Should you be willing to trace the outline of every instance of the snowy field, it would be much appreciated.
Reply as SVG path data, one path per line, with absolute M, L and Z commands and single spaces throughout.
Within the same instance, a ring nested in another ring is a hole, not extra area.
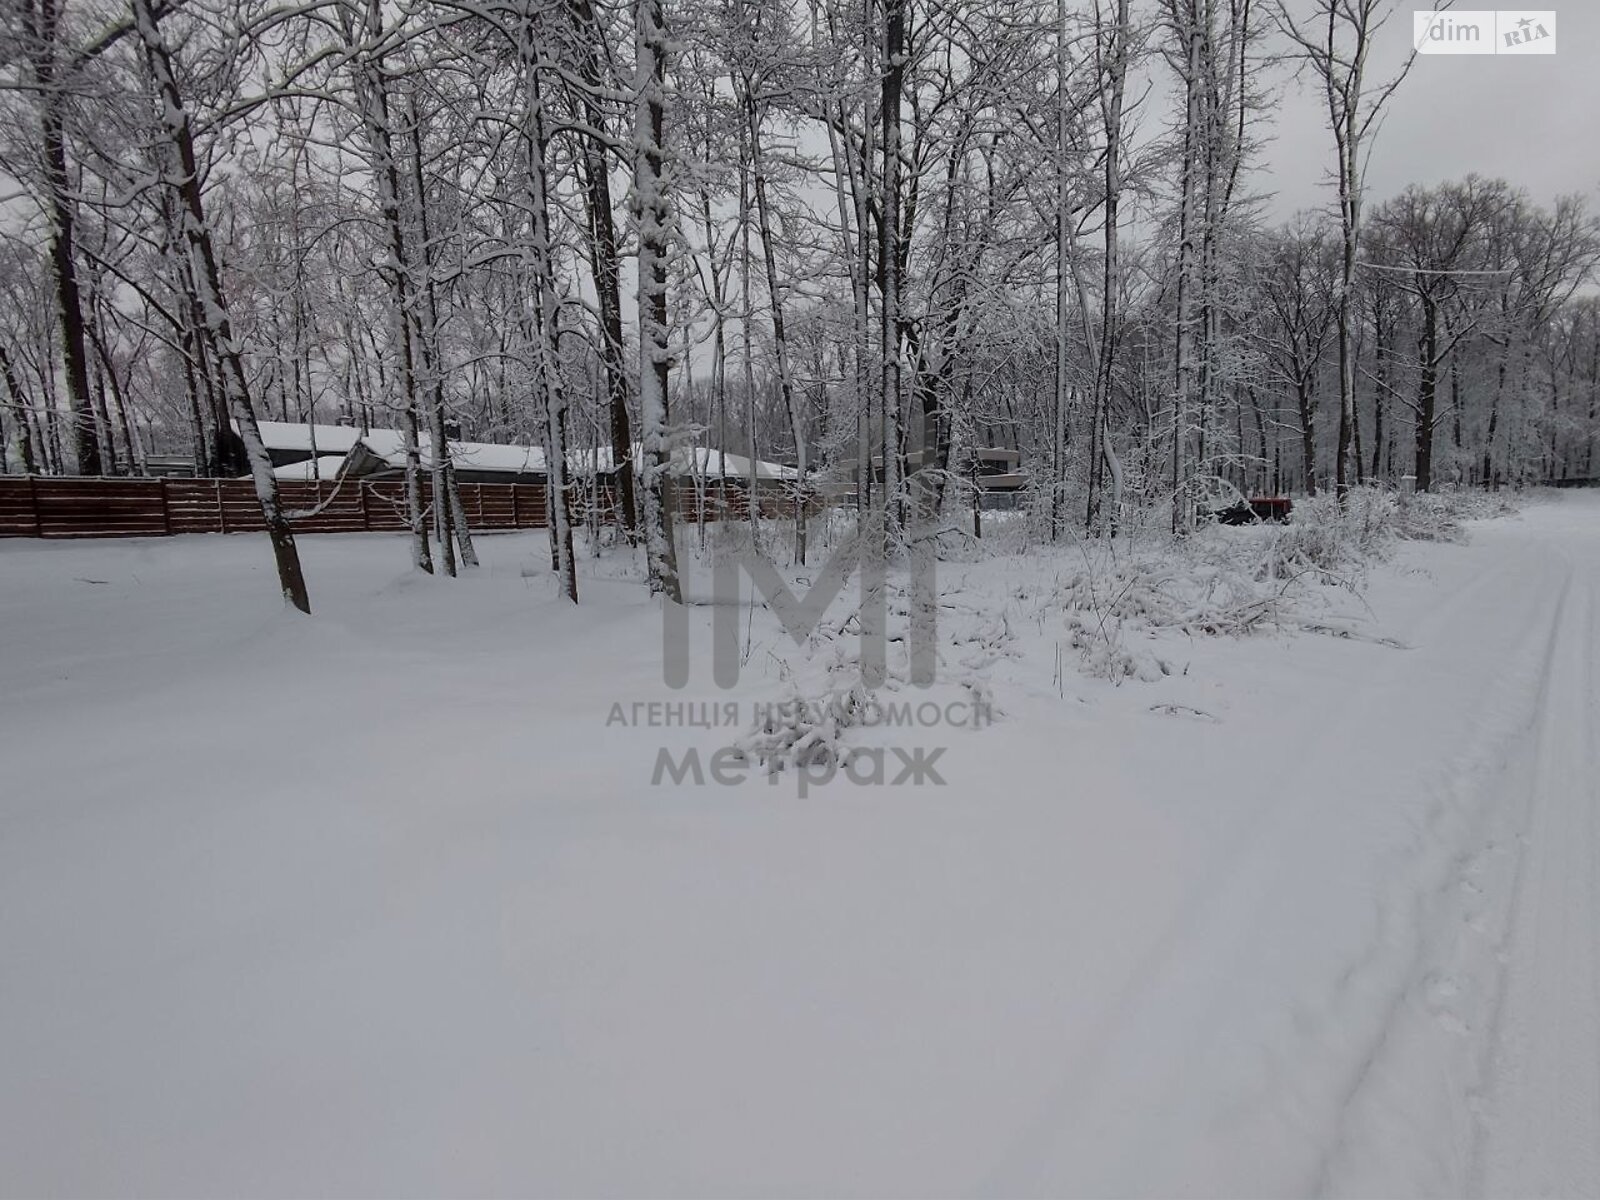
M 684 693 L 662 685 L 660 616 L 616 560 L 585 560 L 581 608 L 555 599 L 542 534 L 481 538 L 484 569 L 457 582 L 410 577 L 403 541 L 383 535 L 303 538 L 315 618 L 280 611 L 264 540 L 240 536 L 0 547 L 0 1194 L 290 1195 L 1391 1196 L 1600 1195 L 1600 682 L 1600 496 L 1571 496 L 1473 526 L 1468 545 L 1406 543 L 1354 592 L 1325 588 L 1322 634 L 1272 625 L 1243 638 L 1137 633 L 1130 660 L 1163 668 L 1115 684 L 1088 671 L 1048 600 L 1072 555 L 941 564 L 941 680 L 927 696 L 946 709 L 979 696 L 994 722 L 857 728 L 847 742 L 939 753 L 920 785 L 772 780 L 653 782 L 660 753 L 713 752 L 746 730 L 651 724 L 651 702 L 737 704 L 741 715 L 821 670 L 832 648 L 795 649 L 763 612 L 746 627 L 747 667 L 733 693 L 710 683 L 710 609 L 692 610 L 696 679 Z

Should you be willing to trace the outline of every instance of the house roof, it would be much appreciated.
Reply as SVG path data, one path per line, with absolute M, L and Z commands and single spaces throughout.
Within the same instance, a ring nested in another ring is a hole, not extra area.
M 459 469 L 525 474 L 543 474 L 547 468 L 542 447 L 451 440 L 449 444 L 451 462 Z M 390 468 L 403 469 L 405 465 L 405 438 L 398 430 L 374 429 L 358 439 L 367 450 Z M 431 438 L 425 435 L 419 439 L 419 448 L 423 469 L 432 469 L 433 461 Z
M 263 420 L 258 422 L 263 443 L 268 450 L 310 452 L 313 448 L 313 430 L 315 435 L 315 449 L 318 454 L 341 455 L 347 452 L 361 435 L 360 430 L 352 426 L 319 423 L 315 424 Z
M 314 424 L 262 420 L 259 424 L 263 442 L 268 450 L 310 452 L 314 445 L 318 458 L 342 459 L 359 441 L 374 455 L 391 467 L 404 468 L 404 436 L 399 430 L 375 428 L 365 432 L 351 426 L 318 423 Z M 451 440 L 451 459 L 462 468 L 523 473 L 543 473 L 545 465 L 542 447 Z M 425 431 L 418 440 L 424 467 L 432 468 L 431 439 Z M 286 478 L 310 478 L 309 467 L 304 464 L 295 464 L 304 474 L 279 475 Z
M 337 475 L 346 459 L 346 454 L 320 454 L 314 459 L 308 459 L 274 468 L 273 474 L 280 480 L 311 480 L 316 479 L 331 480 Z
M 366 433 L 347 425 L 260 421 L 262 440 L 269 450 L 311 452 L 314 440 L 318 459 L 340 459 L 360 443 L 389 469 L 404 469 L 404 435 L 395 429 L 370 429 Z M 451 440 L 451 460 L 460 469 L 526 474 L 544 474 L 547 466 L 542 446 Z M 746 456 L 693 445 L 675 449 L 670 460 L 676 474 L 749 479 L 751 460 Z M 613 471 L 615 458 L 610 447 L 568 450 L 569 469 L 580 473 Z M 769 481 L 798 479 L 796 468 L 757 459 L 756 478 Z M 313 478 L 309 462 L 278 470 L 281 478 Z M 423 468 L 432 469 L 431 438 L 424 433 L 419 440 Z M 329 479 L 338 471 L 335 463 L 319 462 L 316 474 Z M 642 450 L 637 442 L 632 449 L 635 471 L 642 470 Z
M 708 478 L 720 477 L 724 472 L 731 479 L 750 478 L 750 459 L 746 456 L 723 452 L 713 448 L 694 446 L 674 449 L 670 462 L 676 474 L 702 475 Z M 610 446 L 569 451 L 568 460 L 574 470 L 610 472 L 613 468 L 614 455 Z M 764 480 L 793 480 L 799 477 L 796 468 L 757 459 L 757 478 Z M 640 443 L 633 443 L 633 457 L 635 471 L 642 471 L 643 459 Z
M 672 462 L 676 469 L 709 477 L 719 477 L 725 473 L 729 477 L 749 478 L 751 474 L 749 457 L 717 450 L 709 447 L 686 447 L 674 452 Z M 767 480 L 794 480 L 798 478 L 797 468 L 756 459 L 756 478 Z

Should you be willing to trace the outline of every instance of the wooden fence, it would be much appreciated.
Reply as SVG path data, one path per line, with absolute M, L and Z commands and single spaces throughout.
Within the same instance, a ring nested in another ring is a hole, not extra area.
M 251 479 L 0 476 L 0 537 L 72 538 L 77 537 L 161 536 L 185 533 L 228 533 L 262 531 L 263 523 Z M 279 494 L 297 533 L 403 531 L 407 526 L 403 480 L 353 481 L 279 481 Z M 468 526 L 475 531 L 541 528 L 546 525 L 546 487 L 542 484 L 459 484 Z M 746 518 L 749 509 L 743 488 L 730 481 L 725 492 L 714 479 L 698 490 L 685 481 L 675 488 L 678 514 L 686 521 Z M 759 498 L 763 517 L 778 518 L 793 516 L 793 497 L 764 490 Z M 581 485 L 573 490 L 573 521 L 581 525 L 594 495 Z M 598 489 L 599 520 L 614 523 L 617 508 L 609 487 Z M 424 504 L 431 504 L 431 488 L 424 480 Z M 819 502 L 813 494 L 807 506 L 815 513 Z
M 263 530 L 263 521 L 251 479 L 145 479 L 66 477 L 0 477 L 0 537 L 66 538 L 246 532 Z M 404 482 L 347 480 L 342 485 L 331 481 L 279 481 L 279 493 L 286 510 L 308 514 L 291 518 L 294 530 L 307 533 L 398 531 L 407 528 Z M 468 524 L 472 529 L 496 530 L 544 527 L 546 517 L 545 488 L 539 484 L 463 484 L 459 486 Z M 424 503 L 431 502 L 431 489 L 424 487 Z

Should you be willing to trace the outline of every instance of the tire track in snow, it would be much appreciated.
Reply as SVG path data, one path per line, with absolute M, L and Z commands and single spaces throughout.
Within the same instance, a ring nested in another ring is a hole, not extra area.
M 1263 959 L 1284 950 L 1272 942 L 1275 906 L 1297 871 L 1291 856 L 1318 853 L 1316 831 L 1352 837 L 1342 820 L 1328 815 L 1330 793 L 1325 786 L 1298 788 L 1270 798 L 1244 839 L 1202 873 L 1195 894 L 1138 969 L 1084 1051 L 1062 1065 L 1058 1090 L 974 1190 L 980 1194 L 1168 1192 L 1186 1179 L 1186 1191 L 1239 1190 L 1216 1186 L 1230 1169 L 1225 1142 L 1241 1140 L 1235 1131 L 1215 1144 L 1160 1145 L 1163 1126 L 1193 1129 L 1199 1106 L 1218 1101 L 1194 1087 L 1195 1041 L 1245 1035 L 1256 1086 L 1224 1099 L 1245 1125 L 1283 1125 L 1279 1114 L 1261 1115 L 1274 1101 L 1291 1112 L 1307 1171 L 1293 1185 L 1280 1164 L 1234 1182 L 1247 1191 L 1309 1190 L 1322 1178 L 1340 1114 L 1359 1086 L 1364 1065 L 1348 1059 L 1348 1022 L 1370 1030 L 1369 1062 L 1384 1044 L 1385 1013 L 1402 999 L 1418 937 L 1407 930 L 1397 950 L 1384 904 L 1376 905 L 1373 934 L 1355 957 L 1326 967 L 1333 979 L 1362 982 L 1353 1017 L 1339 995 L 1305 994 L 1273 998 L 1285 1007 L 1264 1011 L 1258 995 L 1241 996 L 1242 980 L 1261 977 Z M 1482 616 L 1512 598 L 1535 596 L 1524 561 L 1499 561 L 1439 601 L 1425 624 L 1438 643 L 1467 654 Z M 1371 692 L 1321 725 L 1316 739 L 1291 756 L 1304 779 L 1336 779 L 1350 772 L 1349 750 L 1373 724 L 1373 700 L 1406 682 L 1412 665 L 1402 656 L 1385 662 L 1371 681 Z M 1508 705 L 1505 695 L 1469 714 L 1474 725 L 1502 735 L 1527 722 L 1541 683 L 1535 670 Z M 1523 664 L 1546 651 L 1555 621 L 1547 613 L 1509 658 Z M 1388 862 L 1383 878 L 1410 884 L 1424 827 Z M 1241 1000 L 1272 1027 L 1247 1029 L 1237 1013 Z M 1173 1024 L 1173 996 L 1183 996 L 1190 1024 Z M 1485 686 L 1504 674 L 1504 664 L 1489 662 L 1483 666 Z M 1333 1032 L 1345 1047 L 1321 1044 Z
M 1502 986 L 1488 1050 L 1489 1090 L 1474 1151 L 1473 1194 L 1493 1196 L 1600 1196 L 1600 899 L 1600 815 L 1600 781 L 1595 743 L 1600 717 L 1595 658 L 1600 652 L 1596 600 L 1597 571 L 1592 565 L 1581 576 L 1580 595 L 1564 620 L 1565 650 L 1554 663 L 1546 711 L 1530 760 L 1528 819 L 1522 834 L 1506 944 L 1501 951 Z
M 1558 603 L 1547 625 L 1534 702 L 1518 736 L 1501 748 L 1501 767 L 1475 782 L 1475 819 L 1459 841 L 1453 870 L 1433 896 L 1414 879 L 1422 935 L 1410 974 L 1357 1077 L 1317 1189 L 1320 1195 L 1600 1196 L 1600 966 L 1596 930 L 1600 917 L 1600 788 L 1594 739 L 1600 726 L 1600 692 L 1596 689 L 1598 533 L 1546 511 L 1539 524 L 1558 523 L 1532 540 L 1566 573 Z M 1575 534 L 1588 542 L 1581 569 L 1567 552 Z
M 1351 972 L 1368 991 L 1384 996 L 1382 1020 L 1371 1026 L 1367 1046 L 1350 1075 L 1331 1144 L 1316 1173 L 1316 1195 L 1459 1195 L 1466 1191 L 1475 1129 L 1487 1076 L 1487 1034 L 1501 990 L 1496 956 L 1508 925 L 1517 859 L 1504 848 L 1516 844 L 1527 821 L 1527 756 L 1550 719 L 1552 683 L 1567 631 L 1574 572 L 1566 556 L 1555 552 L 1548 560 L 1561 566 L 1561 581 L 1547 617 L 1531 625 L 1525 651 L 1511 661 L 1535 660 L 1526 688 L 1515 689 L 1516 703 L 1505 704 L 1504 689 L 1515 673 L 1508 664 L 1494 688 L 1495 701 L 1478 708 L 1472 721 L 1474 753 L 1439 772 L 1419 838 L 1390 868 L 1391 889 L 1382 902 L 1384 912 L 1406 914 L 1406 924 L 1373 942 L 1370 953 Z M 1397 970 L 1393 949 L 1397 944 L 1404 953 Z

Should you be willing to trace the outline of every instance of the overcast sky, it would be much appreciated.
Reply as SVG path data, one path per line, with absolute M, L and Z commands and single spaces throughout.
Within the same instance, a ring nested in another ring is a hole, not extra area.
M 1369 202 L 1380 202 L 1411 182 L 1432 184 L 1473 173 L 1504 178 L 1545 202 L 1564 192 L 1583 192 L 1600 207 L 1600 0 L 1571 0 L 1557 11 L 1557 52 L 1554 56 L 1421 55 L 1391 101 L 1371 159 L 1367 194 Z M 1286 218 L 1296 210 L 1331 202 L 1325 176 L 1333 156 L 1324 113 L 1307 79 L 1285 97 L 1275 125 L 1275 139 L 1261 154 L 1268 186 L 1277 192 L 1267 212 L 1274 218 Z M 1411 47 L 1412 9 L 1427 9 L 1430 3 L 1402 3 L 1380 35 L 1374 66 L 1387 79 Z M 1487 0 L 1460 0 L 1456 8 L 1489 8 Z

